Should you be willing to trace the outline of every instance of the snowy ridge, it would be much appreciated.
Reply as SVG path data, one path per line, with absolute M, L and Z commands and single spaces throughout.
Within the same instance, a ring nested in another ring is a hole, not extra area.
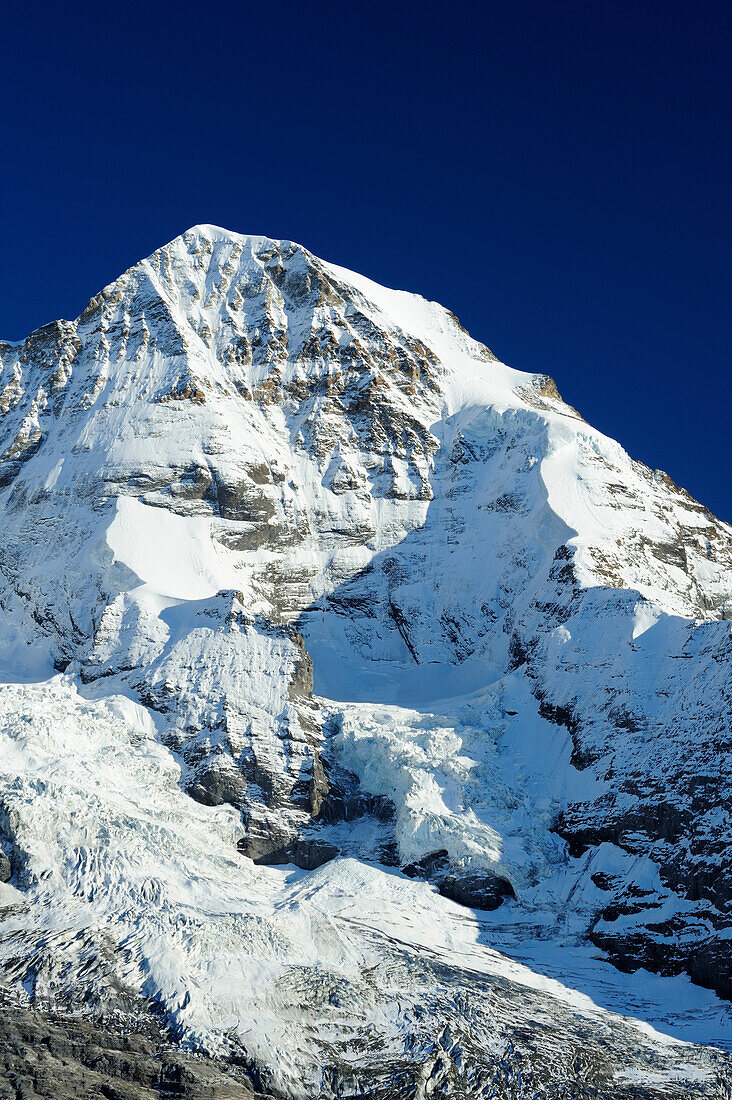
M 92 299 L 77 321 L 50 324 L 16 346 L 0 343 L 0 594 L 1 836 L 9 883 L 0 886 L 0 974 L 4 987 L 40 1006 L 133 1011 L 140 997 L 161 1006 L 177 1041 L 251 1064 L 260 1087 L 293 1097 L 369 1088 L 377 1095 L 421 1095 L 433 1077 L 445 1095 L 495 1095 L 496 1080 L 578 1080 L 577 1051 L 587 1051 L 586 1080 L 601 1091 L 641 1082 L 665 1096 L 685 1080 L 712 1097 L 729 1071 L 723 1054 L 678 1043 L 609 1009 L 696 1043 L 730 1044 L 729 994 L 732 873 L 728 862 L 732 531 L 665 477 L 635 462 L 561 400 L 550 378 L 512 371 L 468 335 L 445 308 L 322 262 L 300 246 L 199 225 L 137 265 Z M 657 970 L 646 997 L 626 971 Z M 532 1054 L 525 1038 L 541 1019 L 545 1035 Z

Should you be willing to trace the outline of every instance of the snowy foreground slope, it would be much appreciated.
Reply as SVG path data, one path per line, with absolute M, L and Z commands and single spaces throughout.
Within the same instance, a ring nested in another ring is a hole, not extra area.
M 728 851 L 732 797 L 732 531 L 659 472 L 648 471 L 564 404 L 550 378 L 514 372 L 468 336 L 448 310 L 322 262 L 297 245 L 198 226 L 140 263 L 92 300 L 77 321 L 49 324 L 18 345 L 0 344 L 0 906 L 0 981 L 8 1015 L 33 1010 L 35 1021 L 85 1021 L 113 1036 L 152 1020 L 166 1049 L 199 1053 L 190 1066 L 221 1067 L 227 1081 L 178 1095 L 576 1097 L 732 1097 L 732 863 Z M 125 1097 L 159 1095 L 139 1078 Z

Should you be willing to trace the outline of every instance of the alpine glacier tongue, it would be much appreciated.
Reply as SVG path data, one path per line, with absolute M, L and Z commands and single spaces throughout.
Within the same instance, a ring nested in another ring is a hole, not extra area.
M 732 866 L 727 850 L 732 802 L 732 531 L 663 475 L 634 461 L 561 400 L 552 379 L 506 368 L 442 307 L 323 262 L 298 245 L 199 225 L 138 264 L 92 299 L 77 321 L 48 324 L 17 345 L 0 343 L 0 743 L 0 982 L 5 994 L 52 1013 L 161 1013 L 173 1040 L 233 1066 L 254 1089 L 282 1096 L 554 1096 L 581 1083 L 584 1096 L 725 1096 L 732 1070 L 723 1048 L 732 1042 Z

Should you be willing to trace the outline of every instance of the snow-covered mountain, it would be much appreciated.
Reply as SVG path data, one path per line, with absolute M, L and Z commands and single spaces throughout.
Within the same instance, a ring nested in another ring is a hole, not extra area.
M 117 1035 L 139 1020 L 155 1021 L 157 1044 L 190 1055 L 176 1095 L 203 1096 L 200 1073 L 221 1072 L 212 1095 L 472 1097 L 732 1096 L 732 1011 L 732 864 L 727 851 L 732 803 L 732 532 L 662 473 L 644 468 L 562 401 L 551 379 L 506 368 L 442 307 L 322 262 L 298 245 L 198 226 L 141 262 L 92 299 L 77 321 L 48 324 L 17 345 L 0 343 L 0 762 L 0 980 L 7 1005 L 61 1028 L 76 1020 Z

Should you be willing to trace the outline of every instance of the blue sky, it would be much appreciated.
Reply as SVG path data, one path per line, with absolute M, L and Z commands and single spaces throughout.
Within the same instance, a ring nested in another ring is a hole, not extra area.
M 732 520 L 729 468 L 732 128 L 729 66 L 732 14 L 730 4 L 630 3 L 374 4 L 214 3 L 5 7 L 0 22 L 3 37 L 0 198 L 3 258 L 0 268 L 0 335 L 14 340 L 53 318 L 77 316 L 90 296 L 132 263 L 196 222 L 300 241 L 316 253 L 391 286 L 418 291 L 451 307 L 470 331 L 514 367 L 553 374 L 565 399 L 639 458 L 666 471 L 723 518 Z

